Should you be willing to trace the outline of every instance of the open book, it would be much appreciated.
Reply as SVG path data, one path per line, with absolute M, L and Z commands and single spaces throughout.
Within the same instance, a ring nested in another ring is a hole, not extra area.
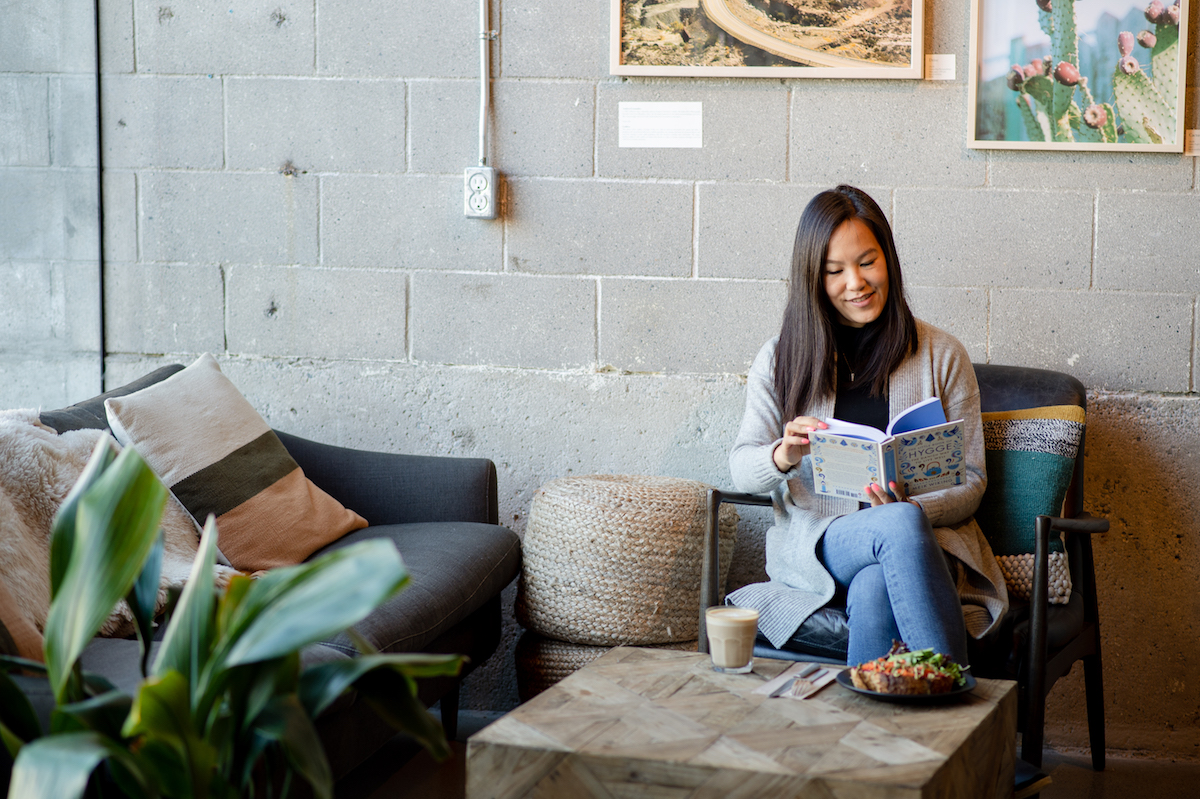
M 894 480 L 910 496 L 962 484 L 964 463 L 963 424 L 961 419 L 947 422 L 939 398 L 932 397 L 908 408 L 892 420 L 885 432 L 870 426 L 829 419 L 824 420 L 830 428 L 809 433 L 814 485 L 816 494 L 870 501 L 863 488 L 872 483 L 886 487 Z

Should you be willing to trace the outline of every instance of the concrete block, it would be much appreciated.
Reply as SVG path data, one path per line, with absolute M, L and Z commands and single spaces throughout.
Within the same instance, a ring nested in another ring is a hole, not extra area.
M 510 176 L 540 175 L 564 177 L 580 177 L 593 175 L 594 88 L 591 84 L 501 81 L 494 83 L 493 98 L 494 121 L 488 162 Z M 478 128 L 479 84 L 469 81 L 422 81 L 411 83 L 411 127 L 412 171 L 457 174 L 478 163 Z
M 1086 192 L 1028 192 L 946 189 L 896 189 L 893 232 L 906 280 L 922 285 L 989 286 L 1081 289 L 1089 286 L 1091 268 L 1093 195 Z
M 398 81 L 323 79 L 227 79 L 226 84 L 229 165 L 236 169 L 278 169 L 287 161 L 299 169 L 312 172 L 403 172 L 405 168 L 405 85 Z
M 4 374 L 4 380 L 0 382 L 0 408 L 11 409 L 19 408 L 52 409 L 64 407 L 100 393 L 100 358 L 98 352 L 68 353 L 0 353 L 0 374 Z
M 430 5 L 416 0 L 398 0 L 386 3 L 363 3 L 358 0 L 321 0 L 319 41 L 317 51 L 318 70 L 321 74 L 384 77 L 479 77 L 479 4 L 470 0 L 452 0 L 438 4 L 436 13 L 430 13 Z M 497 17 L 491 21 L 491 28 L 499 28 Z
M 477 165 L 479 158 L 478 128 L 480 88 L 478 82 L 462 80 L 409 81 L 409 142 L 411 171 L 422 173 L 461 174 L 466 167 Z M 489 162 L 508 172 L 508 164 L 492 158 Z
M 548 480 L 571 474 L 615 473 L 675 476 L 729 486 L 728 456 L 744 407 L 744 387 L 735 376 L 680 376 L 545 372 L 538 370 L 364 362 L 218 357 L 222 369 L 272 425 L 321 442 L 388 452 L 492 458 L 498 469 L 500 521 L 521 534 L 534 492 Z M 109 358 L 109 374 L 127 382 L 161 364 L 145 357 L 125 366 Z
M 225 262 L 290 264 L 317 263 L 317 182 L 314 177 L 262 174 L 161 172 L 144 174 L 140 179 L 140 222 L 143 260 L 162 262 Z
M 55 166 L 64 167 L 96 168 L 98 152 L 98 123 L 96 109 L 96 82 L 94 76 L 62 76 L 49 78 L 49 110 L 52 147 L 51 160 Z
M 1124 674 L 1149 661 L 1165 674 L 1186 674 L 1192 660 L 1192 649 L 1179 643 L 1195 638 L 1194 591 L 1200 579 L 1200 544 L 1193 532 L 1200 527 L 1200 506 L 1195 501 L 1195 486 L 1200 477 L 1200 404 L 1195 396 L 1172 397 L 1100 392 L 1089 395 L 1085 509 L 1110 520 L 1110 532 L 1093 538 L 1105 674 Z M 1184 758 L 1200 744 L 1200 730 L 1185 721 L 1200 703 L 1200 686 L 1193 680 L 1170 678 L 1155 692 L 1117 679 L 1105 702 L 1108 749 L 1175 753 Z M 1087 728 L 1081 669 L 1055 687 L 1048 703 L 1048 729 L 1063 746 L 1087 747 Z
M 1180 392 L 1188 391 L 1192 356 L 1193 297 L 1189 295 L 1131 292 L 1089 292 L 1016 290 L 992 290 L 991 295 L 991 337 L 990 358 L 991 362 L 1053 369 L 1076 375 L 1088 388 L 1102 389 Z
M 56 261 L 65 260 L 95 261 L 98 254 L 97 178 L 95 170 L 68 170 L 21 168 L 6 168 L 3 173 L 4 190 L 0 192 L 0 260 Z
M 1196 234 L 1200 226 L 1200 208 L 1193 194 L 1125 193 L 1103 192 L 1099 194 L 1096 229 L 1095 286 L 1106 289 L 1133 289 L 1141 291 L 1200 292 L 1200 266 L 1196 259 Z
M 700 277 L 717 277 L 787 279 L 790 275 L 795 233 L 802 211 L 814 195 L 825 188 L 764 183 L 745 184 L 703 183 L 698 186 L 698 273 Z M 883 202 L 885 209 L 890 207 L 889 193 L 875 193 Z
M 501 73 L 504 77 L 603 78 L 608 76 L 608 52 L 610 40 L 610 3 L 574 3 L 567 18 L 548 11 L 547 7 L 537 0 L 504 0 L 502 24 Z
M 111 262 L 134 262 L 138 260 L 136 178 L 135 173 L 106 169 L 104 175 L 103 195 L 104 207 L 104 260 Z
M 781 282 L 745 282 L 694 280 L 634 280 L 604 279 L 601 283 L 600 314 L 600 364 L 631 372 L 698 373 L 746 373 L 763 343 L 779 333 L 787 287 Z
M 500 274 L 417 273 L 413 275 L 412 308 L 413 358 L 418 361 L 460 364 L 496 365 L 548 369 L 591 367 L 596 361 L 596 285 L 595 280 Z
M 138 72 L 182 74 L 313 74 L 315 67 L 315 0 L 243 0 L 237 3 L 187 3 L 166 1 L 162 3 L 138 3 L 135 7 L 136 56 Z
M 787 179 L 788 139 L 787 90 L 779 84 L 742 82 L 734 86 L 706 85 L 701 93 L 691 83 L 662 83 L 624 82 L 599 84 L 597 120 L 597 175 L 618 177 L 745 180 L 752 179 L 782 181 Z M 619 103 L 624 102 L 702 101 L 702 148 L 619 148 Z M 753 135 L 748 135 L 747 120 L 753 120 Z M 795 177 L 796 182 L 812 183 L 807 177 Z
M 407 275 L 394 271 L 234 266 L 227 269 L 228 324 L 227 349 L 234 353 L 263 356 L 357 359 L 403 359 L 407 358 L 406 333 Z
M 0 350 L 63 354 L 99 348 L 99 276 L 95 263 L 77 262 L 36 262 L 8 261 L 0 265 Z
M 593 84 L 574 82 L 534 83 L 509 81 L 497 83 L 495 94 L 494 155 L 497 165 L 508 174 L 571 177 L 592 176 L 595 142 L 595 90 Z
M 131 73 L 135 71 L 134 51 L 133 6 L 132 0 L 104 0 L 100 6 L 101 60 L 101 68 L 104 74 Z
M 85 0 L 38 0 L 34 2 L 7 3 L 4 8 L 4 21 L 0 28 L 0 72 L 95 73 L 95 43 L 94 4 Z
M 520 179 L 509 181 L 507 253 L 511 270 L 544 273 L 607 274 L 686 277 L 692 274 L 692 246 L 693 190 L 690 184 L 593 181 L 559 181 Z
M 419 177 L 349 176 L 327 177 L 322 180 L 322 262 L 328 266 L 374 267 L 417 269 L 494 270 L 502 263 L 503 227 L 501 222 L 466 218 L 463 214 L 463 182 L 461 174 L 447 177 Z
M 1191 189 L 1193 177 L 1192 159 L 1185 159 L 1176 154 L 1143 153 L 1139 154 L 1092 152 L 1048 152 L 991 150 L 989 154 L 989 185 L 997 187 L 1011 187 L 1021 189 L 1099 189 L 1165 191 L 1187 191 Z
M 0 166 L 45 166 L 50 164 L 50 120 L 48 104 L 48 82 L 45 76 L 19 75 L 0 75 Z
M 905 283 L 910 307 L 915 316 L 954 335 L 966 348 L 973 362 L 988 362 L 988 326 L 989 290 L 981 289 L 914 286 Z
M 225 349 L 224 317 L 225 313 L 223 280 L 220 267 L 213 265 L 170 265 L 110 263 L 105 268 L 106 342 L 109 352 L 220 353 Z
M 221 80 L 213 77 L 137 76 L 112 75 L 104 78 L 102 103 L 105 168 L 136 168 L 151 167 L 217 169 L 224 167 L 225 124 Z
M 956 82 L 965 85 L 968 79 L 971 6 L 949 0 L 935 0 L 924 4 L 925 22 L 926 52 L 938 54 L 955 54 L 957 69 Z
M 791 181 L 831 187 L 840 183 L 906 186 L 983 186 L 986 176 L 986 154 L 966 147 L 966 86 L 957 82 L 898 81 L 804 81 L 793 85 L 789 157 Z

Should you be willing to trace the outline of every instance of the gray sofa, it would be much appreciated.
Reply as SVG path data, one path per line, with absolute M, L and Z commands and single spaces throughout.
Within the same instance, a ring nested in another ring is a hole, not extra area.
M 357 625 L 355 630 L 381 651 L 455 653 L 468 655 L 469 661 L 458 679 L 427 679 L 419 682 L 420 699 L 428 706 L 440 702 L 443 725 L 451 738 L 455 733 L 460 680 L 484 663 L 497 647 L 501 632 L 500 592 L 518 575 L 521 561 L 519 537 L 498 523 L 496 470 L 491 460 L 390 454 L 332 446 L 276 431 L 290 454 L 316 485 L 369 521 L 369 527 L 352 532 L 311 557 L 368 538 L 390 538 L 400 552 L 411 577 L 410 585 Z M 317 721 L 335 777 L 342 777 L 395 735 L 367 704 L 347 694 Z M 137 640 L 97 638 L 90 643 L 83 657 L 83 669 L 102 674 L 122 690 L 132 690 L 140 680 Z M 161 380 L 184 367 L 175 364 L 161 368 L 132 383 L 65 409 L 41 413 L 41 421 L 59 432 L 82 428 L 108 428 L 102 400 L 131 392 Z M 307 664 L 354 656 L 357 651 L 345 633 L 304 650 L 302 660 Z M 23 687 L 46 713 L 52 701 L 44 683 L 23 677 Z

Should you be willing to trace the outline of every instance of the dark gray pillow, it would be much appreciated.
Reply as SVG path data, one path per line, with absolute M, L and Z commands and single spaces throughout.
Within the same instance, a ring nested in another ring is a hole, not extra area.
M 60 434 L 71 430 L 88 429 L 97 429 L 110 430 L 103 402 L 110 397 L 125 396 L 159 382 L 184 368 L 182 364 L 171 364 L 159 368 L 127 384 L 65 408 L 43 412 L 38 415 L 41 423 L 53 429 Z

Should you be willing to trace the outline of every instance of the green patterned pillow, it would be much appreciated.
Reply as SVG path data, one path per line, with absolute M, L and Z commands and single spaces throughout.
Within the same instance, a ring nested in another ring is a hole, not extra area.
M 988 540 L 1005 576 L 1009 593 L 1027 600 L 1031 593 L 1035 542 L 1034 518 L 1039 515 L 1058 516 L 1072 475 L 1085 421 L 1085 410 L 1075 404 L 982 414 L 985 444 L 988 486 L 975 517 Z M 1070 599 L 1071 585 L 1066 555 L 1061 538 L 1050 539 L 1050 580 L 1049 601 L 1060 605 Z

